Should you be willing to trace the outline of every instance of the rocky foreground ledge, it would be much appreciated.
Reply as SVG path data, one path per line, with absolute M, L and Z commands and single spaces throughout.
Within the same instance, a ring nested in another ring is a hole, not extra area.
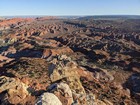
M 122 103 L 125 105 L 131 105 L 136 104 L 131 101 L 130 97 L 130 92 L 128 89 L 124 89 L 121 85 L 113 83 L 114 78 L 111 74 L 104 70 L 97 68 L 93 68 L 98 70 L 96 71 L 98 72 L 90 72 L 85 69 L 85 68 L 78 66 L 76 62 L 72 61 L 70 57 L 68 57 L 65 55 L 54 56 L 51 60 L 47 61 L 43 59 L 39 58 L 22 58 L 17 61 L 14 61 L 7 65 L 6 64 L 5 70 L 2 74 L 6 76 L 1 76 L 0 79 L 0 101 L 3 105 L 12 104 L 25 104 L 30 105 L 28 104 L 43 105 L 114 105 L 114 103 Z

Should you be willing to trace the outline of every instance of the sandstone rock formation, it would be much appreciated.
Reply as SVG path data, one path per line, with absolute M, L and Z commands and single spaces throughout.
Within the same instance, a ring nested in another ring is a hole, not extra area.
M 23 83 L 18 79 L 7 77 L 3 76 L 1 77 L 0 78 L 0 93 L 6 91 L 7 91 L 8 98 L 7 99 L 8 103 L 13 104 L 17 104 L 24 100 L 29 94 L 28 89 L 27 91 L 28 87 L 28 86 Z M 2 97 L 0 101 L 3 102 L 4 100 Z
M 65 83 L 62 82 L 58 84 L 57 83 L 55 84 L 51 84 L 53 85 L 49 86 L 47 90 L 50 92 L 55 94 L 59 99 L 62 103 L 64 105 L 71 105 L 73 103 L 73 99 L 72 92 L 69 86 Z

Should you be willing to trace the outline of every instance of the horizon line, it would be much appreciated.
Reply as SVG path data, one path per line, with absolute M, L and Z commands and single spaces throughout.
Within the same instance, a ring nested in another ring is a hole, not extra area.
M 13 17 L 20 16 L 140 16 L 140 15 L 136 14 L 102 14 L 98 15 L 0 15 L 0 17 L 5 17 L 12 16 L 10 17 L 15 16 Z

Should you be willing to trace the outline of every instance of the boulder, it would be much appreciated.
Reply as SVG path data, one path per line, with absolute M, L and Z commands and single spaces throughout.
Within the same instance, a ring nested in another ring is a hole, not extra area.
M 8 97 L 8 99 L 9 103 L 14 104 L 18 104 L 26 98 L 29 94 L 27 90 L 28 87 L 24 84 L 22 83 L 20 84 L 16 87 L 12 89 L 10 89 L 7 91 Z
M 6 90 L 7 96 L 8 94 L 7 101 L 11 104 L 18 104 L 19 103 L 29 95 L 29 94 L 28 90 L 27 92 L 28 86 L 23 83 L 18 79 L 16 78 L 12 78 L 4 76 L 1 76 L 0 79 L 0 93 L 5 92 Z M 0 99 L 0 101 L 2 101 L 5 99 Z
M 61 82 L 61 83 L 52 84 L 48 89 L 48 91 L 53 93 L 59 98 L 63 105 L 71 105 L 73 102 L 72 92 L 68 85 L 65 83 Z
M 53 59 L 52 63 L 49 65 L 49 74 L 52 82 L 54 82 L 61 79 L 68 77 L 75 76 L 75 75 L 78 76 L 78 74 L 76 70 L 77 68 L 77 64 L 75 62 L 71 61 L 70 60 L 70 59 L 62 55 L 63 56 L 58 56 L 58 58 L 57 59 Z
M 62 105 L 62 104 L 58 98 L 52 93 L 43 93 L 38 100 L 35 105 Z
M 20 84 L 20 80 L 18 79 L 8 77 L 4 76 L 1 76 L 0 79 L 0 93 L 9 89 L 10 89 L 14 88 Z

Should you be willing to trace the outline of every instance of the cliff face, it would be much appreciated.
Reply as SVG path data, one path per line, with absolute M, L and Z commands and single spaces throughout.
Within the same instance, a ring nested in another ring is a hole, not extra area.
M 128 20 L 124 21 L 116 20 L 94 20 L 74 19 L 76 20 L 59 19 L 56 17 L 43 17 L 45 18 L 27 19 L 17 18 L 13 19 L 5 20 L 0 21 L 0 103 L 3 105 L 11 104 L 32 105 L 93 105 L 139 105 L 140 91 L 140 85 L 139 80 L 140 74 L 140 59 L 139 61 L 140 53 L 140 37 L 138 25 L 140 21 Z

